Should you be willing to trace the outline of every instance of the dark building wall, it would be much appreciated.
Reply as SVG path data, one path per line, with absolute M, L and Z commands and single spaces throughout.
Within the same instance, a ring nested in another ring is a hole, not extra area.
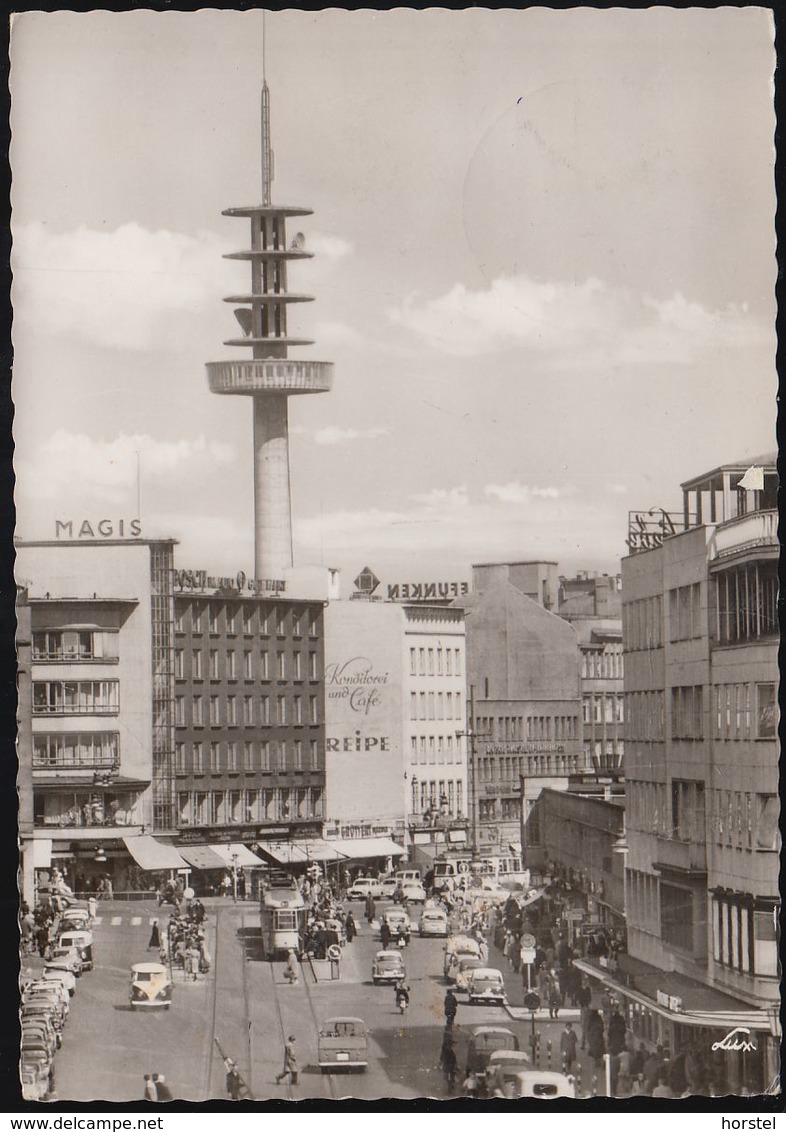
M 175 595 L 175 788 L 178 827 L 184 828 L 307 821 L 324 817 L 325 763 L 324 650 L 322 602 Z

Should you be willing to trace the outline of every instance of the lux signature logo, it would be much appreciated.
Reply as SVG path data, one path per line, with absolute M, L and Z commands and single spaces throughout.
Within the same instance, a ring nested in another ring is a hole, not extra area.
M 749 1028 L 738 1027 L 731 1031 L 720 1040 L 713 1043 L 712 1047 L 712 1051 L 722 1050 L 723 1051 L 738 1051 L 751 1052 L 757 1049 L 755 1042 L 749 1040 L 751 1032 Z M 738 1038 L 737 1035 L 748 1035 L 748 1039 Z

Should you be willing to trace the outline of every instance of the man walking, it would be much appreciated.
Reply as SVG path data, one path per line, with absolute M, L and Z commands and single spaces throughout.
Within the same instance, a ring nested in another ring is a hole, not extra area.
M 576 1000 L 580 1009 L 581 1033 L 581 1049 L 587 1049 L 587 1030 L 592 1001 L 592 995 L 588 980 L 584 978 L 581 983 L 576 992 Z
M 452 1027 L 457 1013 L 458 1001 L 452 989 L 448 987 L 444 1000 L 444 1012 L 446 1023 L 446 1027 Z
M 296 1085 L 298 1078 L 298 1066 L 295 1048 L 295 1035 L 290 1035 L 284 1047 L 284 1059 L 282 1072 L 276 1076 L 276 1084 L 280 1084 L 284 1078 L 288 1078 L 290 1085 Z
M 165 1102 L 172 1101 L 174 1098 L 166 1082 L 163 1074 L 153 1073 L 152 1080 L 155 1086 L 157 1096 L 156 1098 L 158 1102 Z
M 567 1021 L 560 1038 L 560 1049 L 562 1057 L 563 1072 L 567 1074 L 571 1072 L 572 1066 L 577 1057 L 577 1036 L 570 1021 Z

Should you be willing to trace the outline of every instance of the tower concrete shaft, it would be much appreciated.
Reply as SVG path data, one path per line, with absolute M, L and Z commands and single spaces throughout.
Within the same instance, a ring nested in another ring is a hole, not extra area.
M 332 363 L 288 359 L 288 347 L 312 345 L 312 340 L 287 336 L 287 310 L 291 303 L 312 301 L 310 296 L 290 293 L 287 288 L 287 264 L 293 260 L 312 258 L 299 232 L 288 247 L 286 228 L 287 218 L 311 215 L 311 209 L 271 204 L 274 159 L 271 147 L 269 92 L 265 81 L 262 90 L 262 204 L 224 210 L 223 215 L 246 217 L 250 222 L 250 248 L 229 254 L 225 258 L 249 261 L 251 268 L 251 291 L 227 297 L 225 301 L 241 305 L 235 312 L 244 337 L 225 340 L 225 345 L 247 347 L 253 352 L 250 361 L 207 362 L 208 385 L 214 393 L 252 396 L 254 409 L 254 474 L 255 576 L 259 579 L 280 579 L 293 562 L 291 498 L 288 429 L 288 398 L 292 395 L 329 391 L 332 384 Z

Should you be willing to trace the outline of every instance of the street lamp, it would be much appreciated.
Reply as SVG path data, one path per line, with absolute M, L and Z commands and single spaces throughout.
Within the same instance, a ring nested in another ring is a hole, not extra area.
M 237 881 L 238 855 L 236 851 L 231 853 L 232 870 L 233 892 L 233 902 L 237 903 L 238 886 Z

